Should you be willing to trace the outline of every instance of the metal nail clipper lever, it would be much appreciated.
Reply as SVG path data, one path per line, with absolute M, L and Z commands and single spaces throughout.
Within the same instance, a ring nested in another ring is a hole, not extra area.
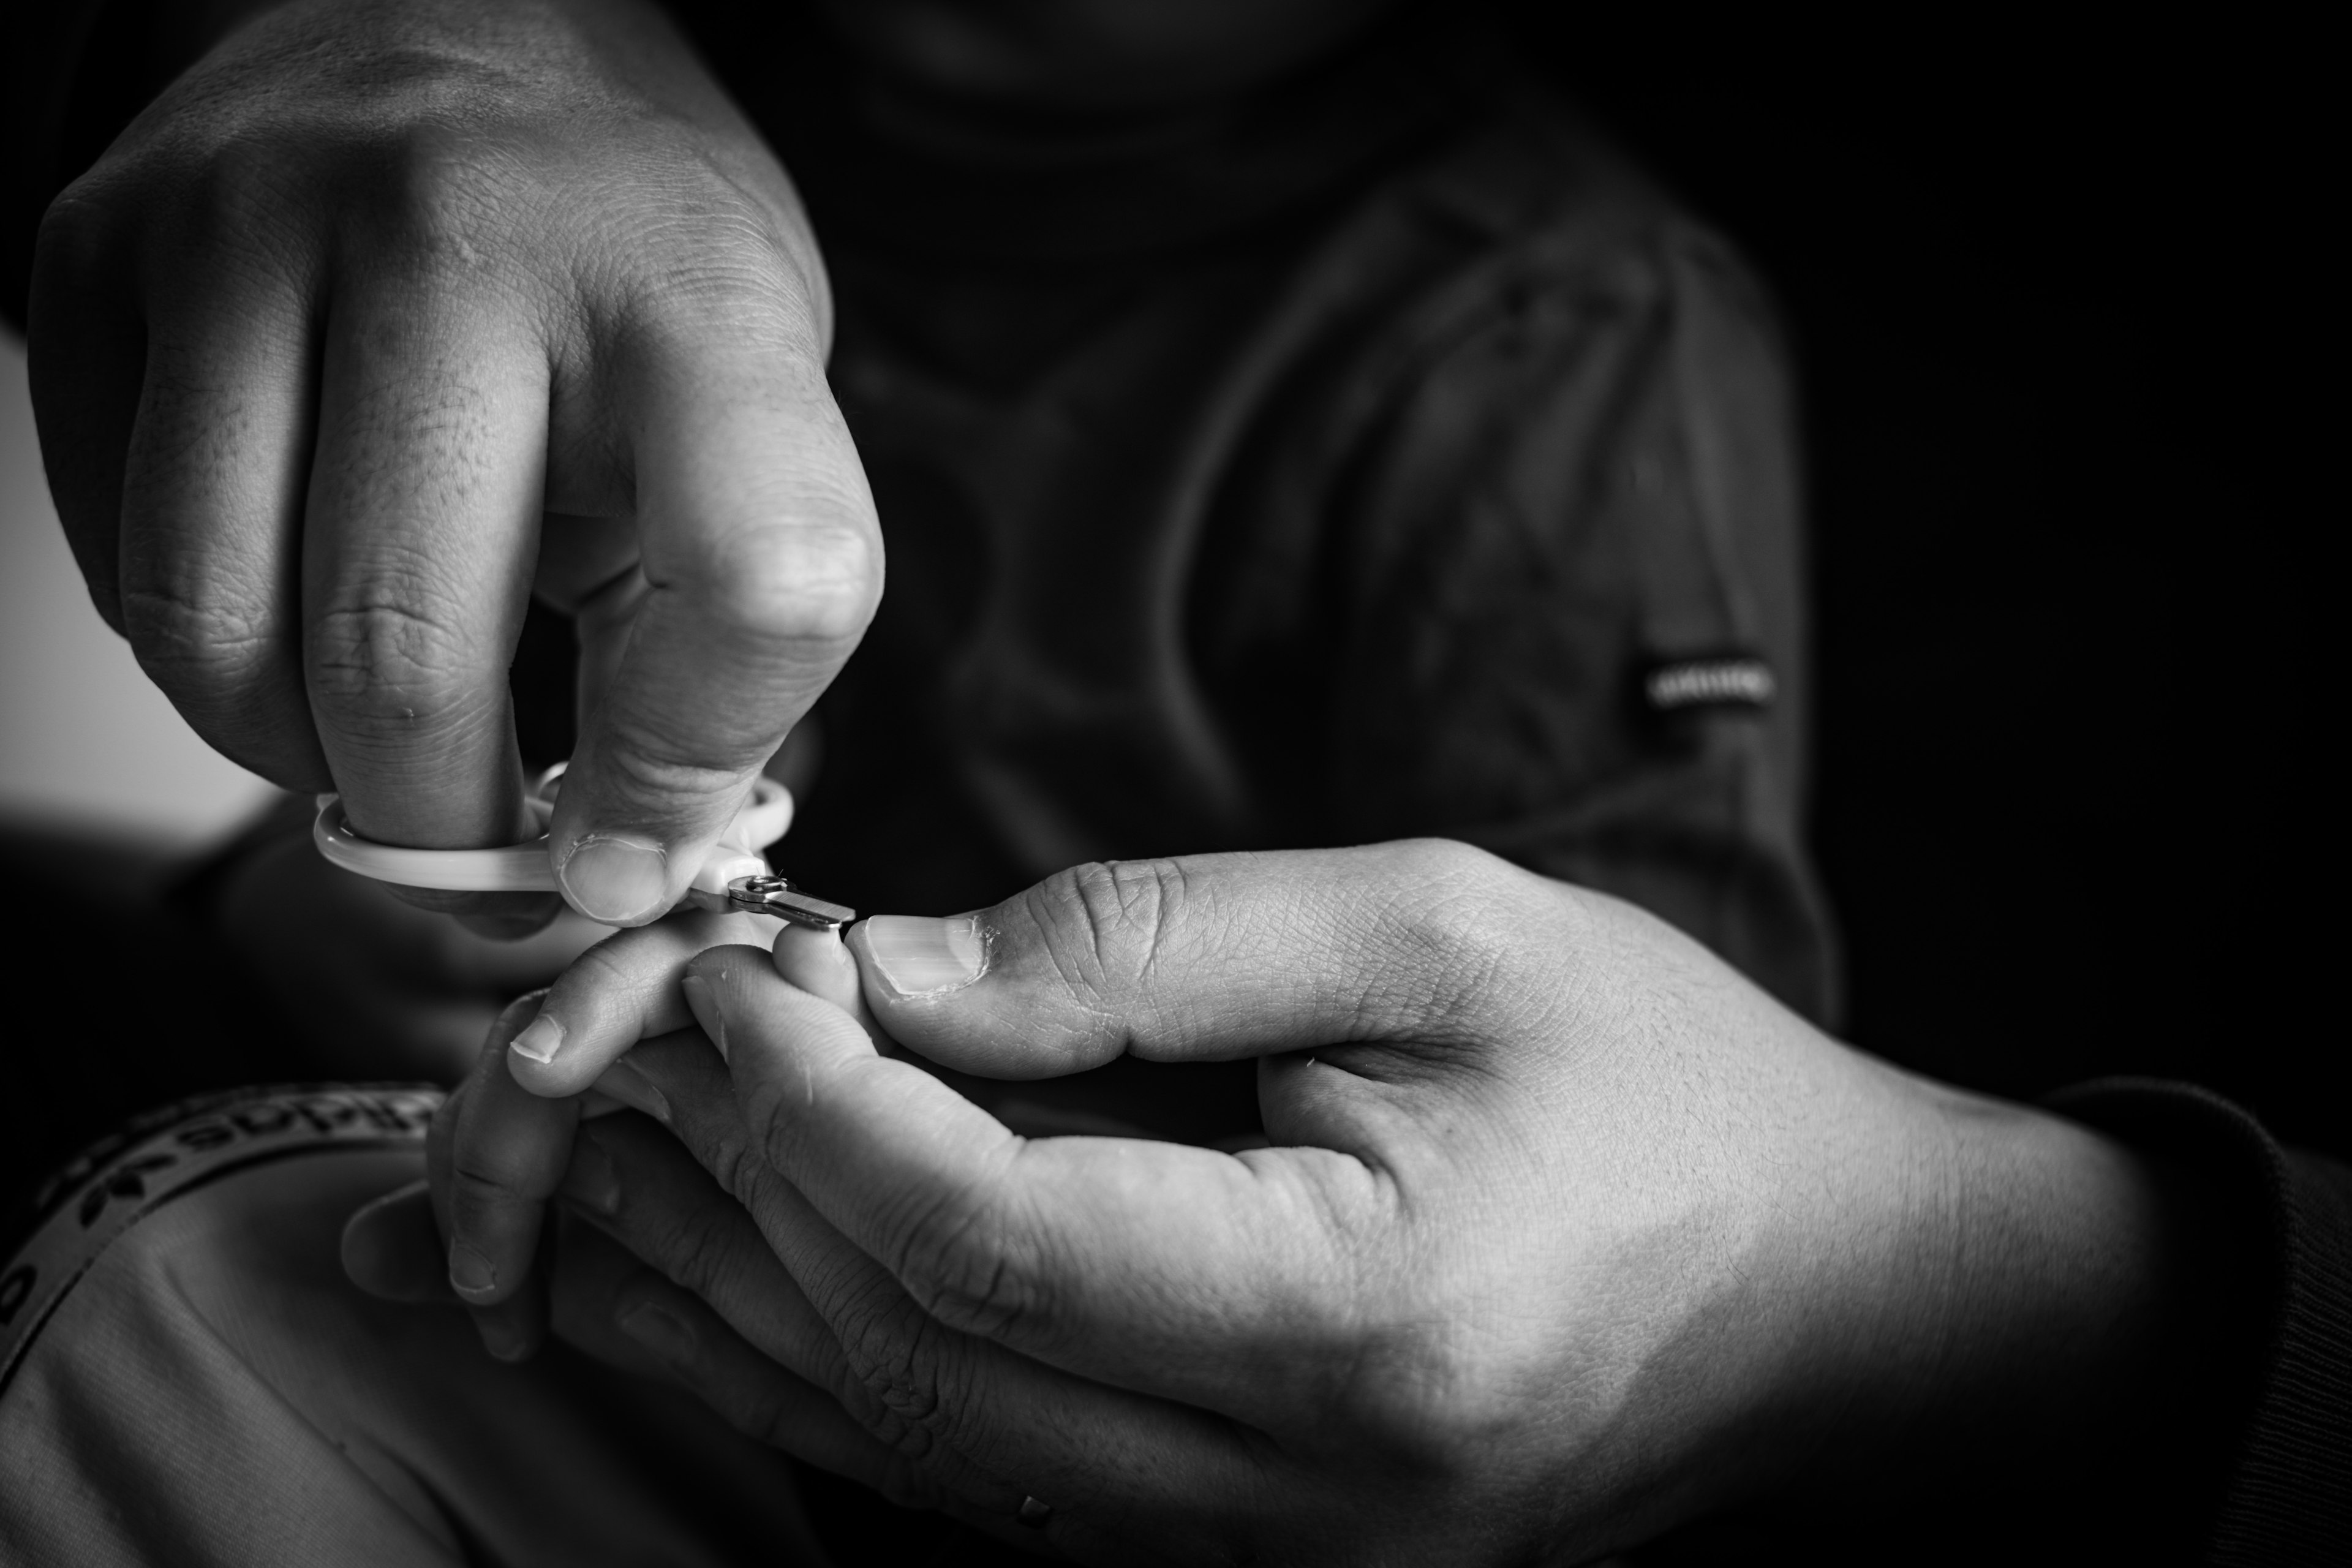
M 769 915 L 799 925 L 837 931 L 858 918 L 856 910 L 816 898 L 797 888 L 782 876 L 751 876 L 733 879 L 727 887 L 726 905 L 733 910 Z

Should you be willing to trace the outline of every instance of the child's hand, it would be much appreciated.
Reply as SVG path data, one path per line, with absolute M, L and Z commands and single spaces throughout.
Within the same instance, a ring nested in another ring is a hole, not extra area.
M 528 1357 L 543 1339 L 547 1320 L 546 1279 L 535 1263 L 550 1203 L 573 1161 L 573 1131 L 582 1117 L 627 1106 L 667 1123 L 669 1111 L 659 1092 L 629 1062 L 627 1053 L 643 1039 L 698 1027 L 679 985 L 692 958 L 713 946 L 760 942 L 775 924 L 758 916 L 691 913 L 616 934 L 582 955 L 547 991 L 520 998 L 500 1015 L 467 1079 L 446 1100 L 431 1130 L 426 1185 L 394 1194 L 354 1216 L 345 1242 L 352 1279 L 378 1294 L 405 1299 L 455 1297 L 471 1307 L 488 1349 L 502 1360 Z M 856 965 L 837 934 L 786 925 L 773 938 L 773 962 L 784 980 L 845 1009 L 881 1043 L 861 994 Z M 446 1283 L 418 1266 L 426 1255 L 446 1258 Z

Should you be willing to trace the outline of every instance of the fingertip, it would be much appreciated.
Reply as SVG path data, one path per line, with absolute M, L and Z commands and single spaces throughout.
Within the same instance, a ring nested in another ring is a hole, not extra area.
M 473 1305 L 490 1305 L 499 1299 L 500 1274 L 493 1259 L 485 1252 L 462 1238 L 452 1240 L 447 1250 L 446 1276 L 449 1288 L 462 1300 Z
M 873 917 L 850 926 L 843 934 L 843 945 L 857 973 L 860 998 L 869 1016 L 878 1019 L 889 1017 L 891 1005 L 898 997 L 879 973 L 872 953 L 870 927 L 873 923 Z
M 562 1020 L 542 1005 L 538 1014 L 508 1042 L 508 1049 L 513 1056 L 541 1066 L 551 1064 L 565 1040 L 566 1031 Z M 533 1087 L 525 1079 L 526 1088 Z
M 582 915 L 604 924 L 625 927 L 643 925 L 659 917 L 671 904 L 668 853 L 663 845 L 638 835 L 591 832 L 576 837 L 557 859 L 554 871 L 564 896 Z
M 572 1032 L 551 1003 L 553 987 L 546 987 L 518 999 L 502 1013 L 490 1036 L 491 1044 L 503 1047 L 502 1056 L 508 1077 L 520 1089 L 539 1098 L 563 1098 L 577 1093 L 583 1088 L 563 1052 Z
M 852 927 L 846 939 L 860 974 L 860 1019 L 878 1046 L 887 1041 L 943 1067 L 991 1078 L 1026 1079 L 1065 1076 L 1100 1066 L 1128 1050 L 1130 1036 L 1123 1019 L 1090 1003 L 1017 933 L 1007 936 L 1000 908 L 947 917 L 874 916 Z
M 647 1039 L 695 1025 L 683 981 L 708 945 L 755 929 L 746 917 L 688 911 L 637 931 L 614 933 L 583 953 L 537 1004 L 535 1016 L 511 1017 L 496 1038 L 504 1046 L 507 1074 L 523 1089 L 542 1100 L 570 1099 L 595 1088 L 654 1114 L 652 1108 L 605 1079 L 616 1063 Z
M 625 1049 L 625 1044 L 587 1039 L 562 1017 L 558 1007 L 543 1005 L 539 1013 L 507 1043 L 505 1059 L 508 1075 L 517 1086 L 539 1099 L 563 1100 L 578 1096 L 596 1082 L 617 1049 Z
M 692 1366 L 697 1358 L 698 1343 L 692 1324 L 667 1303 L 642 1292 L 615 1301 L 615 1323 L 628 1338 L 670 1369 L 682 1371 Z
M 544 1331 L 543 1316 L 535 1303 L 518 1300 L 474 1309 L 470 1314 L 486 1352 L 494 1359 L 509 1364 L 530 1360 L 541 1345 Z
M 897 1055 L 898 1044 L 880 1025 L 866 998 L 864 974 L 857 956 L 851 946 L 861 928 L 854 925 L 845 931 L 787 924 L 778 934 L 772 952 L 775 970 L 784 980 L 849 1014 L 882 1054 Z
M 486 1038 L 486 1045 L 493 1051 L 506 1047 L 537 1016 L 551 994 L 551 987 L 541 987 L 517 997 L 501 1010 Z
M 773 965 L 779 975 L 790 984 L 850 1011 L 863 993 L 859 967 L 839 930 L 786 923 L 778 933 L 771 950 Z

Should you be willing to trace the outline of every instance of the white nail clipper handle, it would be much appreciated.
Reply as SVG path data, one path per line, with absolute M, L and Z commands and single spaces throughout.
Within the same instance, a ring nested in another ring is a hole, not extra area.
M 464 850 L 419 849 L 384 845 L 362 837 L 351 828 L 339 795 L 322 794 L 312 834 L 315 847 L 331 864 L 366 878 L 413 887 L 467 892 L 558 892 L 545 830 L 563 767 L 560 763 L 541 778 L 528 801 L 543 831 L 531 841 L 500 847 Z M 837 926 L 855 917 L 854 911 L 802 895 L 782 879 L 770 876 L 758 852 L 781 838 L 791 826 L 795 803 L 787 788 L 762 775 L 754 781 L 753 793 L 697 872 L 688 897 L 700 907 L 749 909 L 808 924 Z

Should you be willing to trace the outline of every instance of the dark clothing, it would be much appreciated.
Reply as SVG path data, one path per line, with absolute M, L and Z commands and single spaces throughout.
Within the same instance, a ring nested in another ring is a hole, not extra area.
M 1828 927 L 1799 842 L 1805 691 L 1798 482 L 1790 390 L 1766 306 L 1734 257 L 1532 88 L 1469 102 L 1468 81 L 1377 53 L 1334 67 L 1264 127 L 1183 126 L 1102 155 L 1085 177 L 1002 134 L 958 171 L 964 220 L 908 232 L 887 102 L 836 95 L 828 123 L 872 126 L 883 156 L 820 141 L 794 162 L 832 259 L 840 318 L 832 379 L 873 480 L 891 559 L 885 605 L 866 645 L 819 710 L 828 759 L 785 855 L 793 874 L 859 907 L 948 910 L 989 903 L 1055 869 L 1092 858 L 1444 835 L 1647 905 L 1697 935 L 1800 1010 L 1827 1019 L 1834 993 Z M 1777 679 L 1775 700 L 1658 711 L 1641 685 L 1658 668 L 1728 654 L 1761 659 Z
M 1417 20 L 1303 80 L 1180 123 L 1104 126 L 1084 142 L 903 100 L 801 39 L 782 49 L 724 7 L 688 11 L 806 192 L 839 294 L 834 384 L 873 479 L 890 555 L 888 593 L 867 643 L 817 711 L 824 758 L 782 863 L 820 892 L 863 908 L 942 911 L 986 903 L 1085 858 L 1446 835 L 1646 905 L 1696 934 L 1796 1008 L 1834 1018 L 1833 944 L 1800 843 L 1806 686 L 1799 485 L 1788 372 L 1759 290 L 1727 249 L 1482 46 Z M 2264 1247 L 2243 1399 L 2211 1415 L 2213 1549 L 2238 1561 L 2316 1561 L 2351 1539 L 2351 1178 L 2325 1159 L 2281 1152 L 2239 1114 L 2180 1089 L 2174 1121 L 2105 1109 L 2156 1091 L 2107 1090 L 2072 1108 L 2156 1153 L 2207 1172 Z
M 2192 1517 L 2210 1518 L 2203 1551 L 2208 1561 L 2232 1565 L 2341 1563 L 2352 1542 L 2352 1170 L 2333 1158 L 2282 1148 L 2248 1113 L 2205 1091 L 2177 1084 L 2109 1080 L 2054 1097 L 2054 1107 L 2156 1157 L 2197 1172 L 2217 1189 L 2229 1214 L 2242 1218 L 2249 1295 L 2242 1321 L 2253 1325 L 2253 1342 L 2215 1349 L 2238 1362 L 2238 1381 L 2229 1393 L 2237 1430 L 2210 1448 L 2221 1473 L 2185 1473 Z

